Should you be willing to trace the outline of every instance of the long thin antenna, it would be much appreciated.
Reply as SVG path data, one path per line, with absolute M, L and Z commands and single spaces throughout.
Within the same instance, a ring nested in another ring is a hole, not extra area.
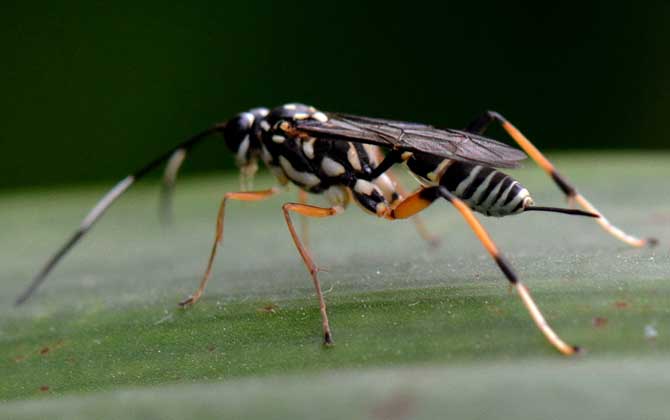
M 197 134 L 168 151 L 134 173 L 128 176 L 118 183 L 106 194 L 99 200 L 82 221 L 79 227 L 71 237 L 58 250 L 47 262 L 34 278 L 31 283 L 17 299 L 14 305 L 19 305 L 25 302 L 37 289 L 45 280 L 48 275 L 57 264 L 67 253 L 91 228 L 117 199 L 137 181 L 168 159 L 176 152 L 180 150 L 188 150 L 196 144 L 211 134 L 220 131 L 225 127 L 225 123 L 221 123 L 213 126 Z

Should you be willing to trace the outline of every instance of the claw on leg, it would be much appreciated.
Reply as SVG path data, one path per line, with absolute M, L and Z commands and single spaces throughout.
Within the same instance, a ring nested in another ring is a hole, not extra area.
M 291 219 L 290 212 L 294 212 L 304 216 L 313 217 L 330 217 L 339 214 L 345 209 L 340 206 L 336 206 L 329 208 L 325 208 L 297 203 L 286 203 L 282 208 L 287 225 L 292 238 L 297 249 L 300 254 L 313 282 L 319 302 L 320 313 L 322 320 L 322 326 L 325 346 L 329 346 L 333 345 L 333 341 L 328 318 L 326 305 L 317 272 L 325 270 L 320 270 L 314 262 L 308 249 L 303 245 Z

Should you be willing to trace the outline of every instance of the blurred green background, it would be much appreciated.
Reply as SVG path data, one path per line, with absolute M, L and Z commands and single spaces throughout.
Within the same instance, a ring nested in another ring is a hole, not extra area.
M 4 3 L 0 15 L 0 86 L 3 98 L 0 102 L 2 161 L 0 168 L 0 188 L 116 180 L 189 135 L 249 107 L 299 101 L 329 110 L 463 127 L 480 112 L 493 108 L 503 113 L 542 147 L 549 149 L 667 148 L 667 116 L 670 106 L 669 4 L 662 2 L 639 5 L 621 1 L 575 3 L 447 1 L 437 4 L 339 1 L 335 2 L 203 1 L 168 4 L 161 1 L 129 2 L 76 1 L 39 4 L 24 2 Z M 204 171 L 231 167 L 232 160 L 220 141 L 205 145 L 187 164 L 188 171 Z

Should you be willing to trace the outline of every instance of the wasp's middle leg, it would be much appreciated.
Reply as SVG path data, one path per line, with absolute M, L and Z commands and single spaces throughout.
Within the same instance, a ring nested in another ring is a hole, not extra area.
M 440 240 L 438 236 L 431 233 L 421 216 L 417 214 L 411 218 L 419 235 L 433 247 L 438 247 L 440 244 Z M 389 169 L 385 173 L 390 181 L 394 190 L 391 194 L 395 193 L 396 195 L 390 204 L 393 206 L 397 202 L 401 200 L 408 195 L 407 191 L 399 181 L 393 170 Z M 379 187 L 383 189 L 385 188 L 378 183 Z
M 658 241 L 654 238 L 648 238 L 644 239 L 636 237 L 625 232 L 610 222 L 581 194 L 576 189 L 534 145 L 513 125 L 499 113 L 492 111 L 487 111 L 467 126 L 466 131 L 480 134 L 486 131 L 492 122 L 497 121 L 502 127 L 533 160 L 549 175 L 563 192 L 571 203 L 575 202 L 585 210 L 600 216 L 597 220 L 603 229 L 615 237 L 631 246 L 640 247 L 647 245 L 656 245 Z
M 303 216 L 320 218 L 334 216 L 344 211 L 344 206 L 338 205 L 329 208 L 325 208 L 298 203 L 286 203 L 282 207 L 287 226 L 295 245 L 301 256 L 314 284 L 319 302 L 324 338 L 324 345 L 333 345 L 332 335 L 327 314 L 326 306 L 318 276 L 319 269 L 315 263 L 308 249 L 302 242 L 295 228 L 289 212 L 294 212 Z

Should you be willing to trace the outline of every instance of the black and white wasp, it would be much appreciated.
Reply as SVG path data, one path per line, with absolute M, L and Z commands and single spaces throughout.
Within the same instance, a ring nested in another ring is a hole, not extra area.
M 292 183 L 301 188 L 301 200 L 284 204 L 282 209 L 291 236 L 312 278 L 319 300 L 325 344 L 332 344 L 332 335 L 318 276 L 319 270 L 305 244 L 296 231 L 291 217 L 293 213 L 308 217 L 329 217 L 341 213 L 352 200 L 369 214 L 390 220 L 411 218 L 441 197 L 452 204 L 462 215 L 519 295 L 535 323 L 551 344 L 565 355 L 575 354 L 577 347 L 566 344 L 548 325 L 529 293 L 475 216 L 473 211 L 489 216 L 506 216 L 531 211 L 546 211 L 594 217 L 605 230 L 632 246 L 653 245 L 655 239 L 639 239 L 625 233 L 608 222 L 554 167 L 518 130 L 498 113 L 486 112 L 463 130 L 441 129 L 430 125 L 324 112 L 302 104 L 287 104 L 273 109 L 255 108 L 215 125 L 180 144 L 117 184 L 93 207 L 74 234 L 52 257 L 17 301 L 22 304 L 38 287 L 54 267 L 115 201 L 136 181 L 166 161 L 165 190 L 168 194 L 187 152 L 211 134 L 222 133 L 226 144 L 233 153 L 241 174 L 243 191 L 226 193 L 219 208 L 215 240 L 205 273 L 196 292 L 179 304 L 183 306 L 195 304 L 202 295 L 210 275 L 216 251 L 223 238 L 224 205 L 230 200 L 255 201 L 266 199 L 282 191 L 280 187 L 251 192 L 246 188 L 258 168 L 259 158 L 274 173 L 280 186 Z M 494 168 L 516 168 L 527 154 L 539 164 L 553 179 L 571 202 L 580 205 L 584 210 L 543 207 L 535 206 L 528 190 L 511 177 Z M 391 172 L 392 166 L 403 162 L 420 183 L 420 189 L 407 195 Z M 526 153 L 481 135 L 494 120 L 498 122 Z M 324 195 L 330 204 L 329 208 L 305 204 L 305 192 Z M 417 229 L 427 240 L 432 237 L 419 220 Z

